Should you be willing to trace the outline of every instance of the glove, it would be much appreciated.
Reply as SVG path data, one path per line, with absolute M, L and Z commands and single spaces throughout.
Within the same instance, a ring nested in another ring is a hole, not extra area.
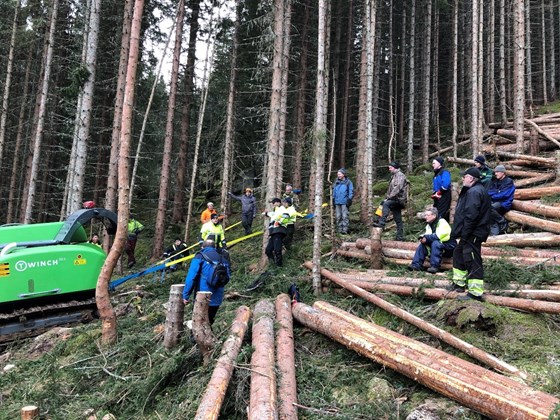
M 432 194 L 431 198 L 435 200 L 439 200 L 442 196 L 441 190 L 438 190 L 438 191 Z
M 225 250 L 227 250 L 227 243 L 224 241 L 222 241 L 221 246 L 222 244 L 222 249 Z
M 346 204 L 347 207 L 349 208 L 352 204 L 352 199 L 347 199 Z

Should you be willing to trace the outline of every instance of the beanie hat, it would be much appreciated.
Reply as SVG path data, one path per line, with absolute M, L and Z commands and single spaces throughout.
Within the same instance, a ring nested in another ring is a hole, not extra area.
M 480 172 L 478 168 L 474 167 L 471 167 L 466 170 L 462 172 L 461 173 L 462 176 L 467 175 L 469 175 L 476 179 L 480 179 Z
M 281 200 L 290 206 L 292 205 L 292 199 L 289 197 L 285 197 Z
M 346 172 L 347 173 L 345 168 L 341 168 L 336 172 L 339 172 L 346 176 Z
M 480 163 L 482 165 L 484 165 L 486 161 L 485 157 L 482 155 L 480 155 L 475 157 L 474 161 Z
M 273 198 L 271 201 L 271 203 L 281 203 L 281 200 L 278 198 Z
M 390 162 L 388 166 L 390 166 L 396 169 L 400 169 L 400 165 L 397 161 L 394 161 Z
M 219 217 L 217 213 L 212 213 L 210 218 L 211 220 L 216 219 L 220 218 Z
M 500 172 L 505 173 L 506 171 L 506 169 L 504 165 L 497 165 L 494 170 L 494 172 Z
M 435 158 L 434 157 L 434 161 L 440 162 L 438 163 L 443 166 L 444 162 L 444 158 L 439 156 Z

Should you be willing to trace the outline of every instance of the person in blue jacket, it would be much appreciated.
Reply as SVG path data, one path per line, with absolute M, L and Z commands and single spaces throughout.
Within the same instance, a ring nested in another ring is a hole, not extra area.
M 213 273 L 214 269 L 213 265 L 204 259 L 201 255 L 197 254 L 191 262 L 186 278 L 183 293 L 183 301 L 186 306 L 191 300 L 191 293 L 195 296 L 198 291 L 212 293 L 208 311 L 210 324 L 213 324 L 217 312 L 223 300 L 224 294 L 224 287 L 211 287 L 208 283 Z M 209 260 L 218 263 L 220 260 L 220 253 L 216 250 L 214 241 L 210 240 L 205 240 L 202 244 L 202 250 L 199 252 L 204 254 Z M 231 276 L 229 261 L 222 256 L 221 261 L 226 267 L 229 275 Z
M 437 209 L 440 219 L 444 219 L 449 223 L 450 209 L 452 197 L 451 188 L 451 175 L 449 171 L 444 168 L 444 157 L 436 157 L 431 164 L 434 171 L 433 184 L 433 189 L 431 198 L 433 199 L 434 207 Z
M 489 185 L 487 190 L 492 202 L 492 222 L 490 230 L 490 235 L 493 236 L 506 232 L 508 224 L 503 215 L 511 209 L 515 191 L 515 186 L 511 178 L 506 175 L 506 168 L 502 165 L 498 165 L 494 170 L 495 177 L 494 178 Z
M 349 229 L 349 214 L 348 210 L 352 203 L 354 192 L 352 182 L 346 177 L 346 169 L 342 168 L 337 171 L 337 179 L 333 187 L 333 203 L 335 207 L 337 227 L 338 233 L 347 234 Z

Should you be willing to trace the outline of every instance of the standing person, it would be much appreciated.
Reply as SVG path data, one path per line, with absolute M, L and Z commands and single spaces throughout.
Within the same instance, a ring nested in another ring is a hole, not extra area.
M 210 217 L 210 221 L 204 224 L 201 229 L 200 234 L 200 238 L 199 243 L 202 245 L 205 240 L 213 240 L 217 249 L 227 249 L 227 245 L 225 237 L 225 233 L 221 224 L 220 223 L 219 217 L 216 213 L 212 213 Z
M 282 200 L 281 205 L 285 208 L 287 213 L 289 217 L 287 221 L 287 232 L 285 237 L 283 241 L 283 245 L 285 246 L 286 250 L 289 250 L 293 241 L 293 237 L 295 232 L 295 226 L 296 220 L 298 213 L 293 204 L 291 198 L 285 196 Z
M 215 249 L 215 243 L 211 240 L 205 240 L 202 245 L 202 249 L 193 259 L 190 265 L 185 281 L 185 286 L 183 292 L 183 301 L 186 306 L 189 303 L 191 294 L 195 296 L 198 291 L 212 293 L 208 310 L 209 320 L 211 325 L 213 324 L 216 314 L 223 300 L 224 292 L 224 286 L 211 286 L 210 281 L 214 271 L 213 264 L 220 262 L 226 267 L 229 276 L 231 275 L 229 262 Z
M 200 220 L 203 225 L 209 222 L 212 214 L 217 214 L 217 211 L 214 206 L 214 203 L 208 201 L 207 206 L 207 207 L 201 214 Z
M 439 217 L 449 222 L 449 211 L 450 209 L 452 196 L 451 191 L 451 175 L 449 171 L 444 168 L 444 157 L 437 157 L 432 161 L 432 166 L 434 171 L 433 184 L 433 190 L 431 198 L 433 199 L 434 206 L 438 211 Z
M 493 177 L 493 170 L 486 165 L 486 160 L 483 155 L 479 155 L 474 158 L 475 163 L 475 167 L 479 169 L 480 173 L 480 183 L 487 188 Z
M 125 248 L 128 258 L 128 268 L 132 268 L 136 264 L 135 253 L 135 249 L 139 233 L 140 234 L 144 229 L 144 226 L 140 222 L 133 218 L 131 218 L 128 223 L 128 235 L 127 242 Z
M 273 261 L 279 267 L 283 266 L 282 253 L 282 246 L 283 240 L 287 233 L 287 225 L 289 218 L 287 211 L 281 204 L 281 200 L 279 198 L 275 198 L 270 202 L 275 206 L 273 210 L 265 213 L 270 219 L 268 228 L 269 230 L 269 240 L 265 252 L 269 260 Z
M 483 290 L 483 266 L 481 252 L 481 244 L 486 241 L 489 234 L 491 211 L 491 201 L 485 188 L 480 181 L 480 172 L 478 168 L 472 167 L 462 173 L 463 181 L 463 186 L 458 199 L 452 231 L 451 238 L 460 240 L 453 254 L 453 276 L 450 291 L 468 291 L 467 295 L 459 298 L 461 300 L 475 299 L 482 300 Z
M 388 165 L 388 169 L 392 175 L 385 198 L 382 203 L 382 214 L 378 221 L 373 222 L 373 226 L 376 227 L 384 228 L 390 211 L 392 212 L 397 229 L 396 236 L 397 241 L 404 241 L 404 229 L 401 210 L 406 207 L 408 190 L 408 181 L 400 169 L 400 164 L 394 160 Z
M 492 203 L 492 222 L 490 230 L 490 235 L 494 236 L 506 232 L 508 224 L 503 215 L 511 209 L 512 204 L 516 187 L 515 186 L 512 179 L 506 175 L 506 168 L 502 165 L 498 165 L 494 170 L 495 175 L 494 179 L 490 183 L 487 191 Z
M 163 255 L 164 259 L 169 259 L 169 261 L 174 261 L 182 258 L 186 256 L 187 254 L 186 250 L 187 246 L 181 238 L 177 237 L 172 245 L 166 249 Z M 170 271 L 174 271 L 178 269 L 177 265 L 171 265 L 169 268 Z
M 347 173 L 345 168 L 342 168 L 337 171 L 337 179 L 333 187 L 333 203 L 335 206 L 337 227 L 338 233 L 347 234 L 349 229 L 349 215 L 348 210 L 352 203 L 354 192 L 352 183 L 346 176 Z
M 245 230 L 245 234 L 248 235 L 252 233 L 252 224 L 253 220 L 256 215 L 256 199 L 253 195 L 253 190 L 250 188 L 246 188 L 244 194 L 245 195 L 237 196 L 230 192 L 227 193 L 234 199 L 241 202 L 242 206 L 242 216 L 241 214 L 242 225 Z
M 294 208 L 297 209 L 299 208 L 299 195 L 301 192 L 301 190 L 294 190 L 292 185 L 288 183 L 287 185 L 286 183 L 285 191 L 282 197 L 283 198 L 290 198 L 292 201 Z
M 440 271 L 442 258 L 445 256 L 451 256 L 453 251 L 457 244 L 455 239 L 451 239 L 451 228 L 447 220 L 439 217 L 437 208 L 433 207 L 425 210 L 425 219 L 427 223 L 425 233 L 419 237 L 420 243 L 417 248 L 412 262 L 407 268 L 412 271 L 421 271 L 426 257 L 430 256 L 430 267 L 426 270 L 430 273 L 434 274 Z

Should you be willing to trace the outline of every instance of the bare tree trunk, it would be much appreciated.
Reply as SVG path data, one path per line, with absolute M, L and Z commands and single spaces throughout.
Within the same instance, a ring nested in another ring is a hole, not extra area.
M 398 116 L 398 141 L 395 145 L 395 151 L 397 146 L 401 148 L 404 144 L 405 109 L 406 95 L 406 48 L 407 42 L 406 38 L 407 24 L 407 12 L 406 5 L 403 3 L 402 16 L 403 14 L 402 20 L 401 43 L 400 48 L 401 52 L 400 67 L 400 82 L 399 86 L 400 92 L 400 100 Z
M 549 52 L 548 54 L 550 58 L 549 61 L 549 88 L 550 96 L 551 100 L 555 101 L 557 97 L 556 82 L 556 64 L 555 53 L 556 55 L 555 46 L 555 36 L 554 13 L 554 0 L 550 0 L 550 4 L 546 6 L 549 8 L 548 14 L 549 18 L 549 24 L 547 27 L 547 33 L 549 37 Z M 524 0 L 528 2 L 530 0 Z
M 180 62 L 180 58 L 182 47 L 183 25 L 185 13 L 185 0 L 179 0 L 177 7 L 176 22 L 175 27 L 176 29 L 170 85 L 170 91 L 168 101 L 168 108 L 166 122 L 165 134 L 159 191 L 158 204 L 152 253 L 152 260 L 155 260 L 162 255 L 165 232 L 165 218 L 166 214 L 171 170 L 171 165 L 173 145 L 173 138 L 178 79 Z
M 432 102 L 431 111 L 431 119 L 434 129 L 433 129 L 435 140 L 435 145 L 438 151 L 441 147 L 440 128 L 439 105 L 439 50 L 440 46 L 439 42 L 440 24 L 440 17 L 439 8 L 437 2 L 434 2 L 433 7 L 434 21 L 433 38 L 434 36 L 433 47 L 433 52 L 431 78 L 432 87 L 431 104 Z M 428 156 L 428 162 L 429 160 L 429 154 Z
M 526 36 L 525 40 L 526 44 L 525 53 L 526 66 L 525 64 L 526 74 L 526 92 L 530 118 L 534 117 L 533 116 L 533 107 L 534 99 L 533 101 L 532 66 L 532 55 L 531 38 L 530 1 L 528 0 L 525 3 L 525 36 Z
M 495 30 L 496 26 L 495 17 L 495 0 L 489 0 L 488 5 L 488 9 L 489 13 L 488 18 L 488 43 L 487 78 L 486 76 L 487 84 L 486 88 L 487 106 L 487 119 L 489 122 L 493 122 L 495 118 L 495 90 L 494 86 L 495 76 Z
M 542 77 L 542 86 L 543 104 L 547 105 L 548 101 L 548 96 L 547 73 L 547 62 L 546 33 L 545 6 L 545 1 L 541 0 L 541 55 Z
M 221 213 L 225 215 L 224 224 L 227 224 L 227 210 L 229 207 L 229 197 L 227 193 L 231 190 L 231 182 L 230 173 L 232 169 L 232 165 L 235 141 L 234 135 L 235 123 L 235 109 L 236 87 L 237 77 L 238 73 L 237 64 L 238 51 L 239 47 L 240 30 L 243 8 L 243 2 L 238 0 L 236 8 L 236 17 L 230 67 L 230 77 L 226 117 L 226 129 L 224 143 L 224 169 L 222 175 L 221 199 L 220 204 Z
M 452 128 L 452 134 L 453 156 L 457 158 L 457 140 L 458 126 L 457 128 L 458 121 L 457 117 L 458 97 L 458 29 L 459 4 L 459 0 L 454 0 L 453 4 L 452 21 L 452 75 L 451 98 L 452 106 L 451 104 Z
M 167 311 L 165 324 L 165 328 L 163 346 L 167 349 L 173 349 L 177 344 L 180 337 L 184 331 L 184 306 L 182 295 L 184 288 L 184 284 L 175 284 L 171 285 Z
M 109 168 L 107 178 L 107 187 L 105 197 L 105 208 L 113 211 L 117 211 L 118 167 L 118 160 L 119 142 L 121 134 L 121 128 L 124 96 L 126 80 L 130 43 L 130 36 L 134 3 L 134 0 L 125 0 L 122 28 L 120 53 L 117 84 L 116 89 L 113 124 L 111 139 L 111 149 L 109 161 Z
M 470 82 L 471 122 L 470 120 L 471 128 L 470 132 L 471 140 L 471 144 L 473 155 L 478 155 L 481 141 L 479 137 L 480 130 L 479 129 L 479 78 L 478 68 L 479 62 L 479 41 L 478 37 L 479 27 L 479 0 L 472 0 L 471 29 L 471 36 L 472 40 L 471 45 Z
M 128 236 L 129 204 L 129 164 L 128 159 L 132 134 L 132 125 L 136 75 L 139 57 L 139 45 L 141 25 L 144 4 L 144 0 L 135 0 L 130 37 L 129 57 L 127 61 L 126 80 L 123 101 L 123 107 L 118 157 L 118 225 L 115 239 L 103 266 L 96 287 L 96 302 L 102 326 L 102 343 L 107 345 L 114 344 L 117 338 L 117 329 L 116 316 L 111 303 L 108 288 L 111 275 L 124 248 Z
M 505 46 L 505 12 L 506 14 L 505 5 L 505 0 L 500 0 L 499 11 L 500 9 L 499 37 L 499 79 L 500 101 L 500 107 L 501 121 L 504 126 L 507 122 L 506 91 L 506 79 Z
M 193 336 L 202 353 L 204 366 L 208 365 L 211 359 L 211 356 L 216 344 L 216 338 L 211 327 L 209 317 L 209 305 L 212 293 L 199 291 L 196 294 L 193 311 Z
M 15 6 L 14 16 L 11 35 L 6 72 L 6 77 L 4 86 L 4 90 L 2 98 L 2 103 L 0 111 L 0 167 L 1 167 L 5 142 L 6 126 L 11 85 L 11 80 L 14 61 L 15 40 L 18 22 L 18 17 L 20 9 L 20 0 L 18 0 Z
M 513 24 L 514 34 L 514 49 L 513 53 L 514 63 L 514 78 L 515 82 L 514 87 L 514 127 L 516 134 L 517 153 L 522 153 L 524 149 L 524 140 L 523 136 L 524 126 L 525 96 L 525 29 L 525 13 L 524 0 L 515 0 L 513 7 L 514 13 L 514 20 Z
M 432 31 L 432 0 L 427 0 L 426 6 L 425 29 L 424 44 L 423 48 L 424 52 L 423 59 L 423 87 L 422 108 L 421 112 L 422 118 L 422 163 L 424 164 L 428 162 L 430 135 L 430 85 L 431 57 L 432 43 L 431 39 Z
M 307 66 L 308 58 L 308 47 L 309 49 L 308 35 L 310 15 L 311 0 L 306 0 L 304 6 L 304 16 L 301 40 L 302 38 L 301 54 L 299 58 L 299 68 L 297 77 L 296 112 L 296 117 L 293 143 L 294 157 L 293 183 L 295 188 L 302 189 L 302 163 L 303 149 L 306 142 L 305 122 L 306 98 L 305 92 L 307 83 L 307 76 L 308 70 Z
M 413 168 L 413 153 L 414 139 L 415 97 L 415 37 L 416 39 L 415 30 L 415 23 L 416 13 L 415 8 L 416 4 L 416 0 L 411 0 L 411 12 L 410 35 L 410 39 L 409 78 L 409 101 L 408 124 L 407 156 L 407 172 L 411 172 Z
M 29 185 L 27 193 L 24 220 L 25 223 L 31 223 L 33 218 L 33 209 L 35 202 L 36 186 L 38 178 L 38 173 L 41 149 L 43 136 L 43 132 L 47 110 L 46 110 L 52 65 L 52 59 L 54 47 L 54 39 L 59 5 L 58 0 L 53 0 L 51 13 L 49 34 L 48 39 L 48 43 L 45 56 L 45 69 L 39 95 L 39 106 L 37 124 L 34 139 L 34 143 L 32 155 L 31 170 L 29 176 Z
M 319 0 L 318 41 L 318 50 L 317 73 L 314 131 L 314 146 L 313 151 L 315 171 L 314 200 L 314 212 L 313 259 L 313 286 L 315 295 L 321 294 L 320 259 L 321 258 L 322 218 L 323 186 L 325 155 L 327 140 L 326 119 L 327 111 L 325 104 L 328 93 L 328 85 L 326 72 L 328 71 L 328 64 L 326 58 L 327 35 L 328 22 L 330 18 L 325 0 Z
M 353 0 L 348 0 L 347 4 L 348 10 L 346 29 L 349 32 L 345 35 L 347 40 L 346 47 L 346 51 L 344 75 L 344 86 L 342 94 L 343 100 L 341 119 L 338 160 L 340 167 L 346 167 L 346 147 L 350 129 L 349 124 L 349 116 L 351 88 L 351 67 L 353 60 L 352 56 L 354 36 L 354 27 L 353 23 L 354 11 Z
M 191 0 L 191 15 L 190 24 L 189 43 L 184 77 L 185 81 L 185 96 L 182 111 L 180 142 L 177 165 L 175 190 L 173 202 L 173 212 L 172 219 L 175 224 L 184 220 L 184 204 L 187 161 L 188 144 L 190 136 L 190 116 L 194 86 L 194 72 L 197 35 L 199 26 L 198 20 L 200 9 L 200 0 Z

